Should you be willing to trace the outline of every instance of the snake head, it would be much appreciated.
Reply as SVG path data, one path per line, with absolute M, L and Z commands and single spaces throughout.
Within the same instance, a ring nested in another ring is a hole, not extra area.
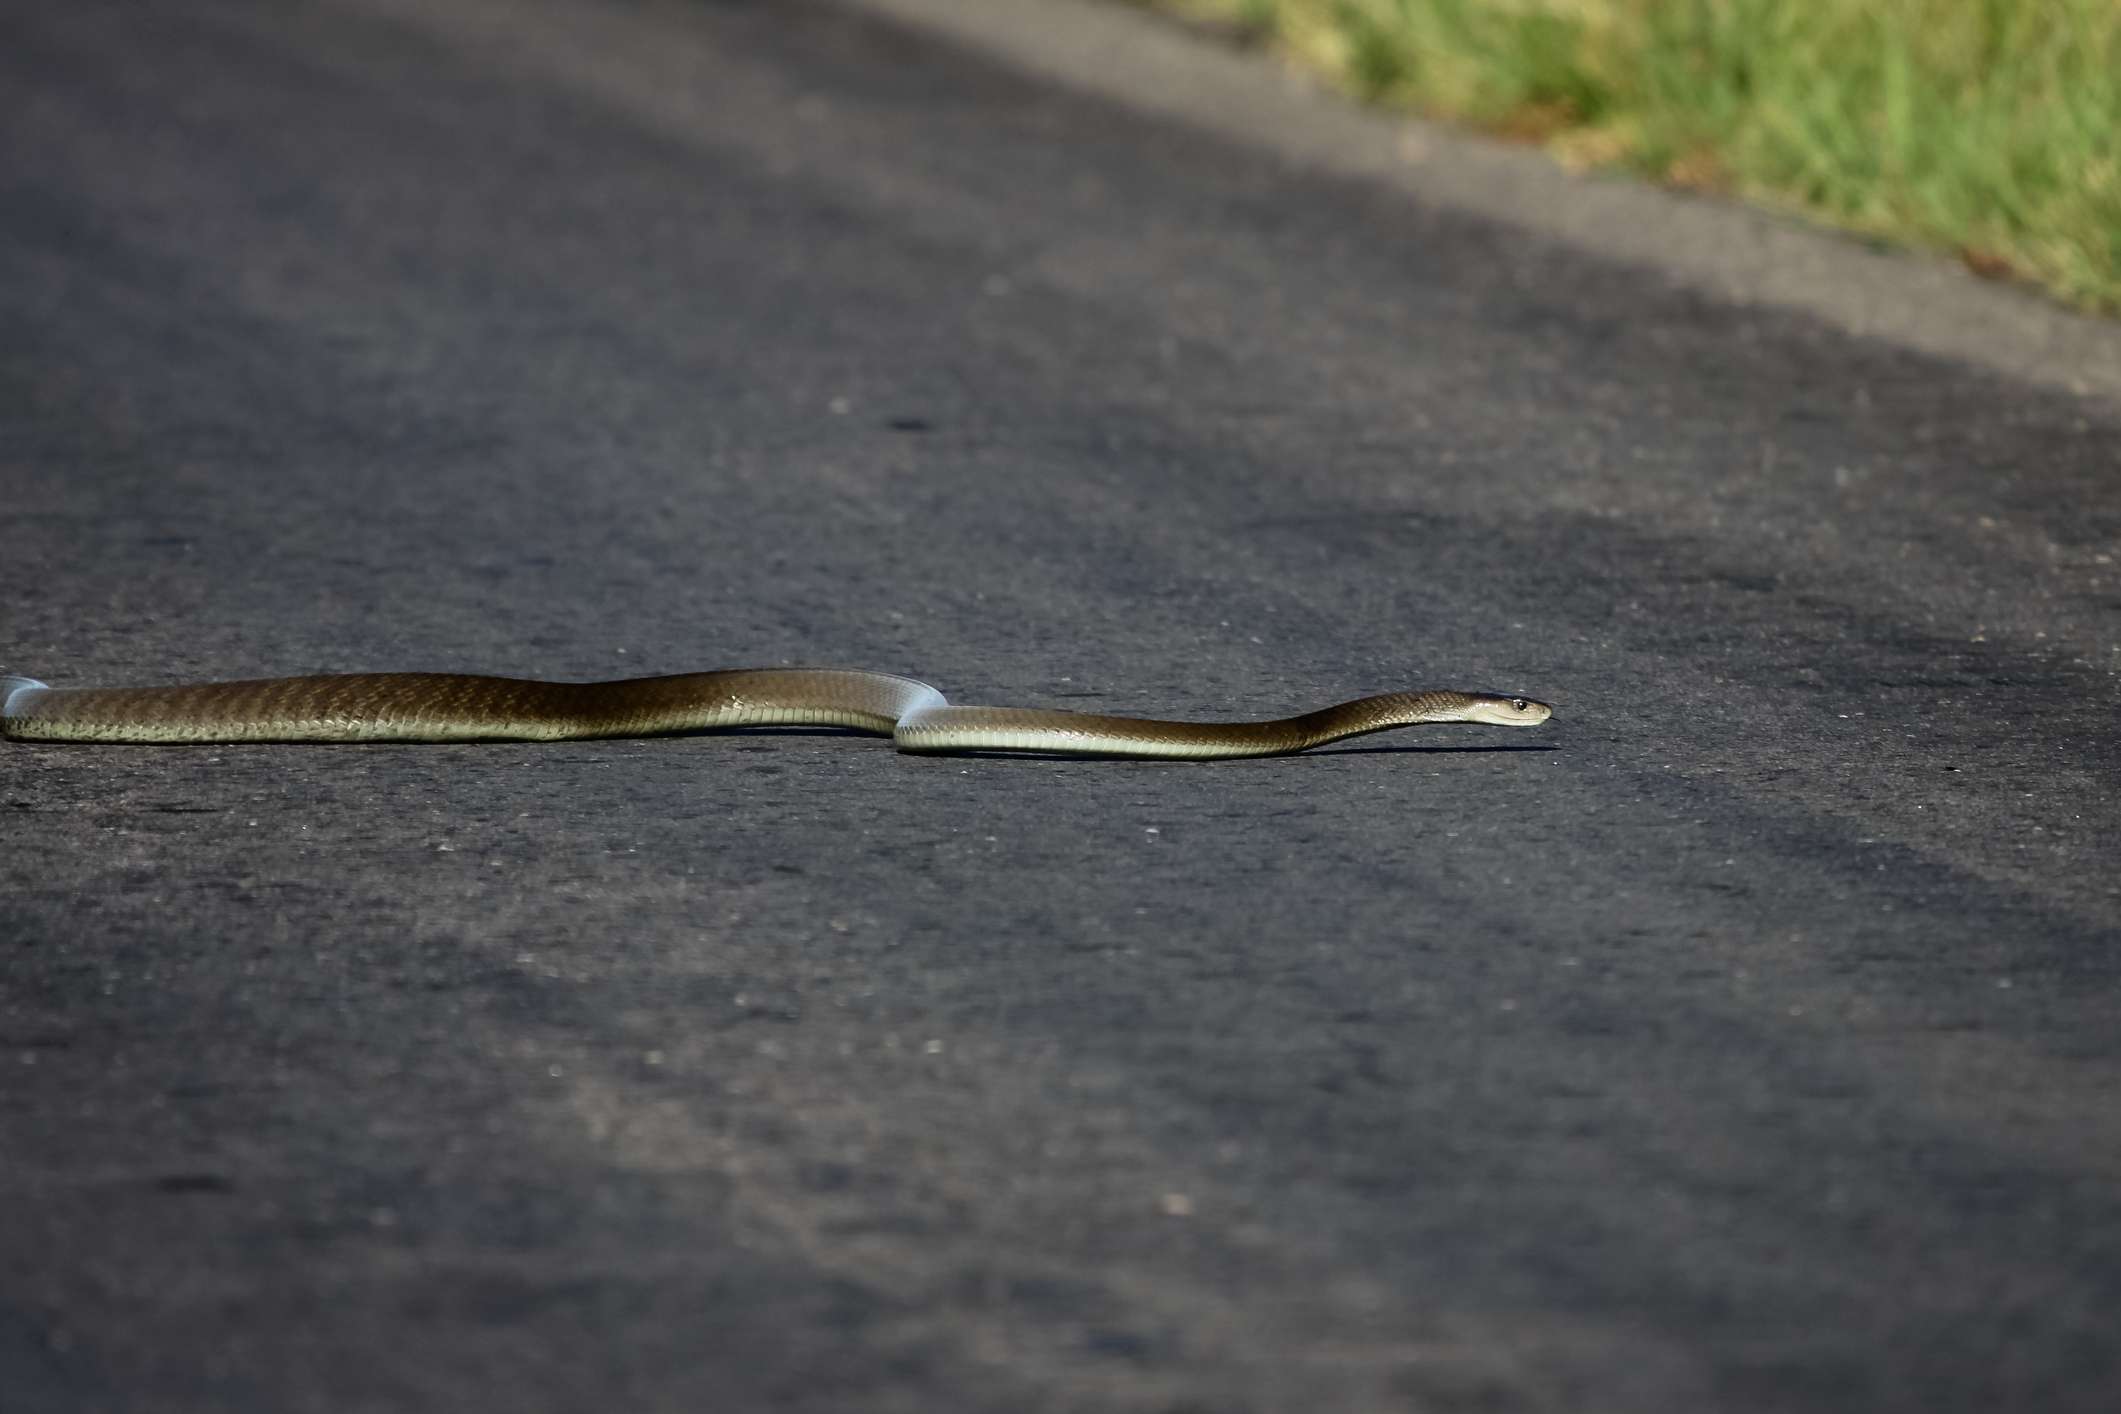
M 1465 711 L 1465 721 L 1510 726 L 1534 726 L 1544 722 L 1553 714 L 1549 704 L 1525 697 L 1494 694 L 1474 694 Z

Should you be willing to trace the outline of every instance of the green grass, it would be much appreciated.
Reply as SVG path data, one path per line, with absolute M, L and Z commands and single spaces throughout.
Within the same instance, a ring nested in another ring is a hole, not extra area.
M 1880 240 L 1953 252 L 1981 273 L 2033 281 L 2078 307 L 2121 312 L 2121 0 L 1143 0 L 1178 12 L 1235 25 L 1317 65 L 1361 97 L 1539 142 L 1573 165 L 1628 167 L 1659 179 L 1791 210 Z

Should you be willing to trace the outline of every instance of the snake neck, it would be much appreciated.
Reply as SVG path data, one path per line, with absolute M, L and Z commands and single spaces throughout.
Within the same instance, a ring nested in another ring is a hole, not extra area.
M 1444 690 L 1383 694 L 1339 704 L 1288 720 L 1288 725 L 1303 737 L 1303 750 L 1356 736 L 1412 725 L 1467 721 L 1475 699 L 1469 694 Z

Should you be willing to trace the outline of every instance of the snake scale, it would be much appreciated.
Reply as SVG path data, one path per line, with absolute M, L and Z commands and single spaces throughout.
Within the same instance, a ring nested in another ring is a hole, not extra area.
M 1260 722 L 1197 723 L 1006 707 L 952 705 L 928 683 L 890 674 L 841 669 L 745 669 L 579 683 L 440 673 L 386 673 L 294 677 L 162 687 L 54 688 L 30 678 L 0 677 L 0 736 L 19 741 L 136 743 L 525 741 L 638 736 L 764 726 L 838 726 L 892 737 L 900 751 L 917 753 L 997 752 L 1197 759 L 1282 755 L 1397 726 L 1463 722 L 1532 727 L 1548 719 L 1551 707 L 1526 697 L 1445 690 L 1402 692 L 1361 698 L 1292 717 Z

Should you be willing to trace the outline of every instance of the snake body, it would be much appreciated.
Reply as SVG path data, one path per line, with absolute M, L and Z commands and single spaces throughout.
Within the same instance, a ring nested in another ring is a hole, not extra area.
M 21 741 L 138 743 L 527 741 L 639 736 L 765 726 L 830 726 L 892 736 L 899 750 L 913 753 L 1000 752 L 1191 759 L 1280 755 L 1398 726 L 1452 721 L 1534 726 L 1551 716 L 1549 705 L 1521 697 L 1438 689 L 1370 696 L 1281 720 L 1238 723 L 1177 722 L 1039 709 L 953 705 L 932 685 L 897 675 L 842 669 L 746 669 L 580 683 L 438 673 L 390 673 L 292 677 L 176 686 L 99 689 L 54 688 L 29 678 L 0 677 L 0 736 Z

